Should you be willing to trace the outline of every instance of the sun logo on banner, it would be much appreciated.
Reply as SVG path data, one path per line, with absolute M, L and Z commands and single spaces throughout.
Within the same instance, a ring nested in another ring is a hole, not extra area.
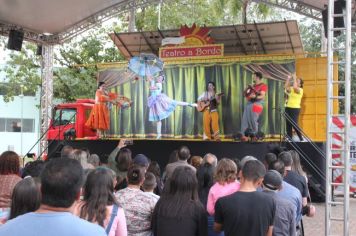
M 181 26 L 180 31 L 180 36 L 184 36 L 185 37 L 185 41 L 182 45 L 189 46 L 196 45 L 200 45 L 213 44 L 214 40 L 210 37 L 210 29 L 204 26 L 202 27 L 197 26 L 195 23 L 190 27 L 186 25 Z

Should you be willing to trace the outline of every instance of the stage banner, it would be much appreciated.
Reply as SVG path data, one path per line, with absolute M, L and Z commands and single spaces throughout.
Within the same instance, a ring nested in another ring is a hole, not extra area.
M 169 59 L 174 60 L 188 58 L 192 59 L 201 58 L 207 59 L 210 58 L 222 57 L 224 54 L 224 45 L 222 44 L 211 44 L 209 45 L 201 45 L 187 46 L 167 47 L 163 47 L 159 49 L 159 57 L 164 61 Z
M 356 192 L 356 116 L 354 115 L 350 117 L 351 122 L 350 137 L 350 169 L 351 167 L 350 174 L 350 191 Z M 332 127 L 333 131 L 344 131 L 344 117 L 333 117 L 332 122 Z M 342 136 L 338 134 L 333 134 L 332 144 L 333 148 L 342 148 L 344 140 Z M 339 169 L 333 170 L 333 181 L 339 183 L 343 181 L 343 171 Z M 339 153 L 333 153 L 332 156 L 333 165 L 342 165 L 343 156 Z M 344 187 L 338 186 L 336 190 L 342 191 Z

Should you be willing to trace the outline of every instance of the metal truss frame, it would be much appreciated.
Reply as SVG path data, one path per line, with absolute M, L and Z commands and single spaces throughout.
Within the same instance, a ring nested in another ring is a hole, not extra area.
M 323 9 L 319 9 L 304 3 L 300 1 L 294 0 L 251 0 L 254 2 L 258 3 L 262 3 L 273 6 L 277 7 L 290 11 L 306 16 L 319 21 L 322 21 L 322 17 L 321 10 Z
M 42 66 L 41 76 L 42 80 L 41 95 L 41 122 L 40 131 L 41 135 L 40 148 L 40 154 L 46 152 L 48 146 L 46 133 L 48 129 L 50 122 L 52 110 L 53 90 L 53 74 L 54 46 L 49 44 L 47 45 L 43 45 L 42 50 L 42 63 L 41 68 Z

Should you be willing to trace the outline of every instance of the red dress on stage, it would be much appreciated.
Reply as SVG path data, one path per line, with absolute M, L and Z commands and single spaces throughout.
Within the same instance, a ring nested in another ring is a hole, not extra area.
M 88 127 L 93 129 L 108 130 L 110 127 L 109 111 L 105 103 L 109 101 L 108 96 L 105 95 L 102 90 L 98 90 L 96 91 L 95 100 L 95 104 L 85 125 Z

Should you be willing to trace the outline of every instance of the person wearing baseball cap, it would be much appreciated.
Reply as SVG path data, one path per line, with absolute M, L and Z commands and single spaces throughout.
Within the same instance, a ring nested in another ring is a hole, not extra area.
M 273 235 L 292 236 L 296 236 L 296 224 L 295 220 L 296 218 L 296 211 L 295 206 L 285 199 L 276 194 L 282 187 L 283 178 L 279 172 L 275 170 L 269 170 L 264 177 L 262 184 L 263 188 L 263 192 L 271 196 L 275 200 L 276 206 L 276 211 L 274 220 Z

